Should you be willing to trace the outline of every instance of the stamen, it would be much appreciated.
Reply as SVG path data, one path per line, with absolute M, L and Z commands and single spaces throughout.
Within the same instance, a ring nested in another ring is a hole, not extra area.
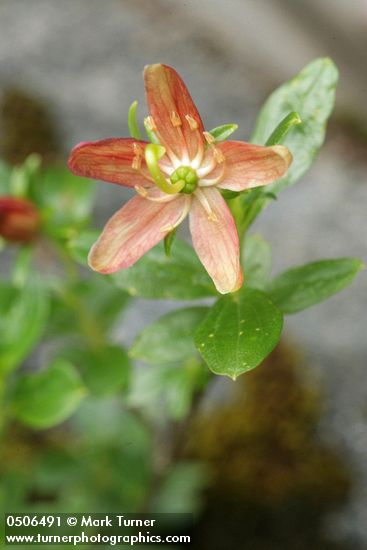
M 134 187 L 137 193 L 143 197 L 146 198 L 148 194 L 148 191 L 143 187 L 139 185 L 137 185 Z
M 135 156 L 132 161 L 132 165 L 131 163 L 132 168 L 136 170 L 140 170 L 141 166 L 141 156 Z
M 199 187 L 208 187 L 219 184 L 223 178 L 224 177 L 225 169 L 225 163 L 222 163 L 220 172 L 217 177 L 207 179 L 203 178 L 200 178 L 198 183 Z
M 140 170 L 141 168 L 141 162 L 143 154 L 142 148 L 141 147 L 138 143 L 134 142 L 132 145 L 133 151 L 135 156 L 134 157 L 131 165 L 134 170 Z
M 143 152 L 141 146 L 137 142 L 133 142 L 132 147 L 133 145 L 133 150 L 135 155 L 140 156 L 142 156 Z
M 223 155 L 222 151 L 215 147 L 213 147 L 213 153 L 215 158 L 218 163 L 223 163 L 225 159 L 224 155 Z
M 171 122 L 174 127 L 177 127 L 182 125 L 182 122 L 178 114 L 174 111 L 172 111 L 170 117 Z
M 191 205 L 191 197 L 189 196 L 187 197 L 186 198 L 185 205 L 183 210 L 177 221 L 173 224 L 168 225 L 161 228 L 160 231 L 163 232 L 170 232 L 172 231 L 181 224 L 186 217 L 189 212 Z
M 205 210 L 208 215 L 208 217 L 207 215 L 209 221 L 217 222 L 218 220 L 217 216 L 216 215 L 213 211 L 207 199 L 204 194 L 204 193 L 197 189 L 195 193 L 195 196 L 199 201 Z
M 195 169 L 199 168 L 202 162 L 204 154 L 204 144 L 201 138 L 199 131 L 197 129 L 197 137 L 198 149 L 196 154 L 194 158 L 191 162 L 191 166 Z
M 185 117 L 189 124 L 191 130 L 195 130 L 198 129 L 198 124 L 197 122 L 192 116 L 187 114 Z
M 136 185 L 135 188 L 136 192 L 141 196 L 146 199 L 150 201 L 160 203 L 164 203 L 169 202 L 176 198 L 176 195 L 170 195 L 168 194 L 159 196 L 155 196 L 149 193 L 148 190 L 143 187 L 139 185 Z
M 198 128 L 199 128 L 199 124 L 195 118 L 188 114 L 185 117 L 189 124 L 191 130 L 196 133 L 197 151 L 194 157 L 190 162 L 191 166 L 195 169 L 199 168 L 202 162 L 204 155 L 204 144 L 202 138 L 201 133 Z
M 203 133 L 205 139 L 209 145 L 213 144 L 215 141 L 215 139 L 209 132 L 205 131 Z
M 156 125 L 152 116 L 150 115 L 144 118 L 144 124 L 148 129 L 149 130 L 155 132 L 157 129 Z
M 217 164 L 211 149 L 210 147 L 206 152 L 203 160 L 200 166 L 197 170 L 197 172 L 199 179 L 206 176 L 208 174 L 213 171 Z

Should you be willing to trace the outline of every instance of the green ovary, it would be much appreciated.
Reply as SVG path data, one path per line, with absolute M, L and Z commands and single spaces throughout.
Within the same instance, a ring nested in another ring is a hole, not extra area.
M 184 186 L 180 192 L 186 194 L 190 194 L 194 192 L 197 186 L 198 178 L 197 174 L 195 170 L 189 166 L 180 166 L 171 174 L 170 179 L 171 183 L 174 184 L 180 182 L 184 183 Z

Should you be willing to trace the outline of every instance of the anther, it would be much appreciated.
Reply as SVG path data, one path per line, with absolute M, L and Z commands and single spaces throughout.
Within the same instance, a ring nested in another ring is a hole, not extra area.
M 144 124 L 147 128 L 149 130 L 154 132 L 157 129 L 153 118 L 150 114 L 149 116 L 145 117 L 144 120 Z
M 210 221 L 217 222 L 218 220 L 217 216 L 216 215 L 213 211 L 205 195 L 202 191 L 198 189 L 196 193 L 196 197 L 199 201 L 206 212 L 207 214 L 207 219 Z
M 182 122 L 178 114 L 174 111 L 172 111 L 170 117 L 171 122 L 174 127 L 177 127 L 182 125 Z
M 140 170 L 141 166 L 141 161 L 142 157 L 139 155 L 138 155 L 133 158 L 132 163 L 131 165 L 134 170 Z
M 215 141 L 215 139 L 209 132 L 205 131 L 203 133 L 204 137 L 208 144 L 212 145 Z
M 198 127 L 198 124 L 196 120 L 190 115 L 186 114 L 185 117 L 189 124 L 191 130 L 195 131 Z
M 218 219 L 215 213 L 213 212 L 212 212 L 208 214 L 207 219 L 210 221 L 217 222 L 218 220 Z
M 147 190 L 143 187 L 139 185 L 136 185 L 135 188 L 136 192 L 140 195 L 145 198 L 148 194 Z
M 215 158 L 218 163 L 223 163 L 225 160 L 225 158 L 222 152 L 222 151 L 215 147 L 213 149 L 213 153 Z
M 141 160 L 143 153 L 141 146 L 137 143 L 135 141 L 132 145 L 134 154 L 135 155 L 133 159 L 131 164 L 132 168 L 136 170 L 140 170 L 141 166 Z
M 133 143 L 133 151 L 136 156 L 142 156 L 143 152 L 141 147 L 138 143 L 134 142 Z

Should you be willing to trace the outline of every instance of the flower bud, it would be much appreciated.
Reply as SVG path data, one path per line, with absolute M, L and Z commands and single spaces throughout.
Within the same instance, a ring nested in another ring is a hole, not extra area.
M 0 196 L 0 236 L 8 241 L 18 243 L 28 243 L 34 239 L 38 232 L 40 224 L 40 217 L 37 208 L 29 201 L 25 199 L 8 196 Z

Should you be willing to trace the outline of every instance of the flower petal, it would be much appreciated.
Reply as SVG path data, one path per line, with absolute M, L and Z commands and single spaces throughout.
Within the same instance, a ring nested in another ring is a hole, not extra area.
M 237 231 L 233 217 L 225 201 L 218 190 L 214 188 L 207 188 L 200 191 L 204 197 L 199 199 L 200 195 L 195 194 L 190 214 L 190 230 L 194 247 L 200 259 L 214 283 L 218 291 L 223 294 L 237 290 L 242 286 L 243 278 L 240 262 L 239 241 Z M 208 214 L 208 205 L 213 215 Z
M 186 197 L 181 195 L 167 203 L 161 203 L 153 202 L 139 196 L 136 196 L 124 205 L 107 223 L 99 239 L 92 247 L 88 259 L 90 267 L 94 270 L 105 274 L 114 272 L 131 266 L 145 253 L 165 237 L 170 231 L 169 227 L 175 224 L 179 219 L 186 205 Z
M 144 154 L 144 150 L 147 143 L 129 138 L 110 138 L 92 142 L 83 142 L 75 146 L 71 152 L 68 162 L 69 169 L 77 175 L 88 177 L 118 184 L 128 187 L 133 187 L 137 185 L 147 186 L 152 185 L 148 170 L 145 163 Z
M 144 71 L 145 86 L 148 106 L 156 128 L 156 132 L 160 142 L 166 147 L 167 151 L 172 153 L 179 159 L 187 162 L 194 159 L 198 152 L 203 150 L 204 140 L 203 135 L 204 127 L 197 109 L 183 81 L 173 68 L 161 64 L 154 64 L 146 67 Z
M 221 150 L 225 157 L 225 174 L 218 187 L 229 190 L 238 191 L 271 183 L 284 175 L 292 161 L 292 156 L 289 150 L 285 147 L 280 145 L 269 147 L 264 147 L 243 142 L 231 141 L 216 144 L 216 147 Z

